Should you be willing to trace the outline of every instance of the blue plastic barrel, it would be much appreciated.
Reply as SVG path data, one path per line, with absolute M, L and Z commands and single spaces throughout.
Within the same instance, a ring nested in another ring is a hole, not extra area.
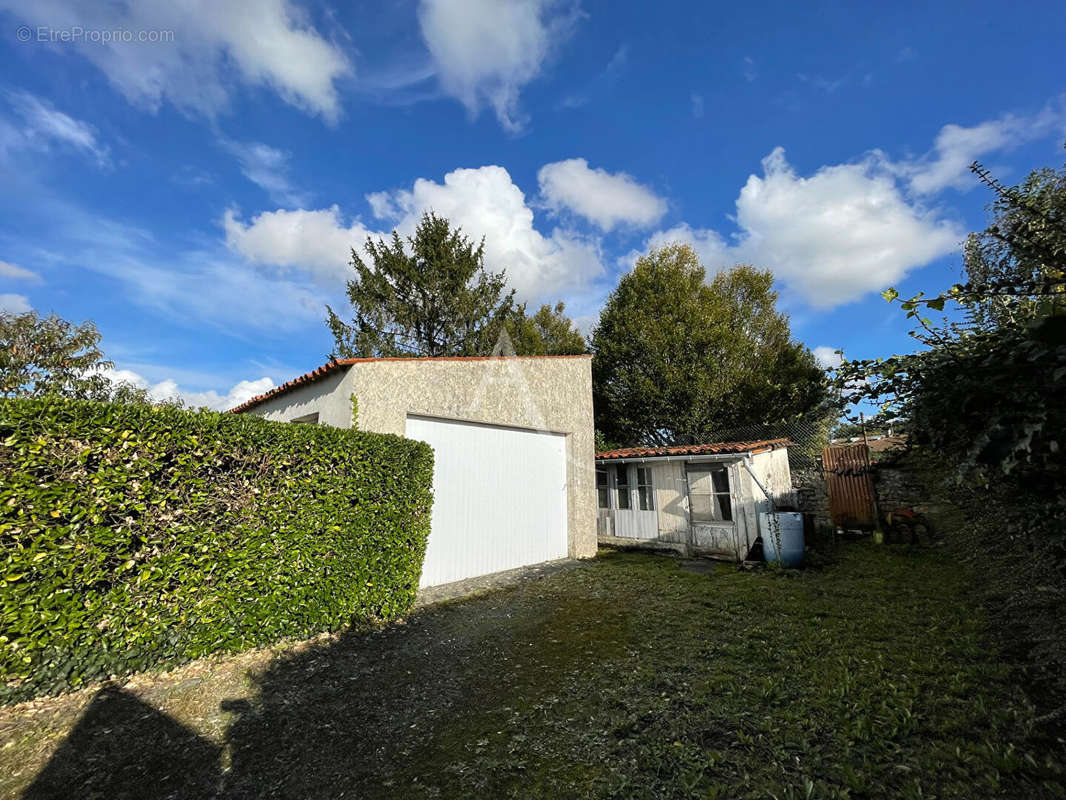
M 780 562 L 782 567 L 795 568 L 803 565 L 804 549 L 803 514 L 796 512 L 764 512 L 759 515 L 760 531 L 763 540 L 764 556 L 767 563 Z

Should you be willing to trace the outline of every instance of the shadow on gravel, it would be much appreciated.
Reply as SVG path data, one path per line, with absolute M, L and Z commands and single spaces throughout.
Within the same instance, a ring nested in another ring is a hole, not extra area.
M 528 591 L 517 604 L 510 590 L 472 601 L 437 607 L 378 631 L 345 633 L 333 641 L 280 657 L 254 679 L 259 692 L 249 699 L 223 700 L 221 709 L 233 715 L 225 737 L 229 758 L 225 766 L 222 749 L 118 688 L 101 690 L 75 729 L 25 794 L 24 798 L 153 798 L 380 797 L 456 791 L 470 779 L 468 764 L 476 760 L 483 735 L 506 727 L 510 719 L 596 660 L 623 652 L 621 618 L 606 602 Z
M 106 687 L 97 694 L 76 726 L 22 797 L 28 800 L 43 800 L 47 798 L 131 798 L 210 797 L 215 793 L 220 773 L 220 748 L 128 692 Z

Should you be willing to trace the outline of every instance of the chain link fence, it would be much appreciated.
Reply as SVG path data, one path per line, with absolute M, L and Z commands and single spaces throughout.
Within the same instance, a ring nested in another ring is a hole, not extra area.
M 837 410 L 819 410 L 771 424 L 740 426 L 715 430 L 705 439 L 710 442 L 757 441 L 784 438 L 791 442 L 788 452 L 792 482 L 793 504 L 798 511 L 814 513 L 817 527 L 830 527 L 828 495 L 822 461 L 823 450 L 830 443 L 830 432 L 837 420 Z

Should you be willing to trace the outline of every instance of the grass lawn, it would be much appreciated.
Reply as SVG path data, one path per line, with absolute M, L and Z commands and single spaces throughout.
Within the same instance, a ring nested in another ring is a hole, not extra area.
M 982 618 L 965 599 L 963 574 L 941 554 L 848 543 L 826 568 L 799 573 L 741 572 L 725 565 L 703 575 L 679 569 L 677 559 L 641 554 L 607 554 L 586 567 L 414 614 L 404 623 L 373 632 L 349 633 L 294 650 L 211 663 L 195 672 L 179 671 L 143 689 L 131 686 L 0 711 L 0 790 L 10 796 L 42 797 L 353 797 L 553 797 L 906 798 L 1063 797 L 1062 742 L 1032 735 L 1029 708 L 983 643 Z

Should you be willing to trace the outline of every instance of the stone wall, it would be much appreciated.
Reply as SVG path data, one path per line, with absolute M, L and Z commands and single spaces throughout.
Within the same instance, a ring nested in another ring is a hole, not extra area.
M 897 458 L 890 461 L 880 461 L 873 464 L 872 474 L 879 510 L 883 514 L 899 508 L 913 508 L 928 502 L 928 497 L 912 466 L 903 458 Z
M 827 486 L 823 474 L 819 468 L 793 468 L 792 475 L 792 482 L 796 505 L 799 511 L 814 515 L 816 528 L 826 528 L 831 527 Z

